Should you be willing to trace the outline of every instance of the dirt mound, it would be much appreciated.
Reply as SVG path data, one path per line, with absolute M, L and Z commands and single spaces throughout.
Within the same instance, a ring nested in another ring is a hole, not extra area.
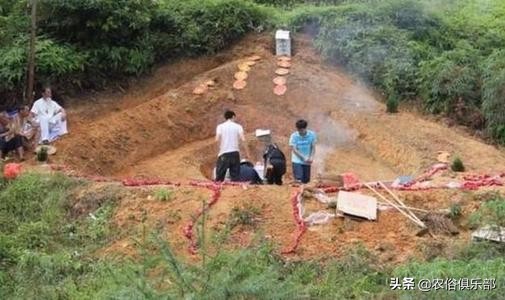
M 367 179 L 389 179 L 396 175 L 420 172 L 432 164 L 437 151 L 446 150 L 459 155 L 470 168 L 487 170 L 505 166 L 503 153 L 441 125 L 423 120 L 408 113 L 389 115 L 384 112 L 384 108 L 365 87 L 352 81 L 337 69 L 322 66 L 316 54 L 303 36 L 299 38 L 299 50 L 293 58 L 288 91 L 281 98 L 272 92 L 277 60 L 270 52 L 271 40 L 264 36 L 247 39 L 236 48 L 250 50 L 239 52 L 242 56 L 192 78 L 183 84 L 155 98 L 117 112 L 113 112 L 76 130 L 71 136 L 57 144 L 61 149 L 58 161 L 93 174 L 118 175 L 142 173 L 167 177 L 170 179 L 209 176 L 216 157 L 212 139 L 216 125 L 222 121 L 222 112 L 226 107 L 237 111 L 238 120 L 249 133 L 258 128 L 270 128 L 287 153 L 287 140 L 293 129 L 293 123 L 299 118 L 307 118 L 310 127 L 318 133 L 320 141 L 316 159 L 318 172 L 353 171 Z M 263 58 L 248 72 L 248 86 L 239 91 L 233 89 L 234 75 L 241 61 L 255 53 Z M 193 95 L 193 88 L 209 80 L 213 80 L 215 84 L 203 95 Z M 251 153 L 255 153 L 251 160 L 261 160 L 260 146 L 255 143 L 253 135 L 249 134 Z
M 435 163 L 438 151 L 447 151 L 462 158 L 468 169 L 476 171 L 505 171 L 505 156 L 502 152 L 463 133 L 424 119 L 413 113 L 386 114 L 384 106 L 367 87 L 352 80 L 341 69 L 324 66 L 304 35 L 295 37 L 298 41 L 297 54 L 292 58 L 286 93 L 281 97 L 273 93 L 277 60 L 269 51 L 273 48 L 269 36 L 251 36 L 241 42 L 216 66 L 216 59 L 192 60 L 188 67 L 196 71 L 173 72 L 184 69 L 184 62 L 178 62 L 174 68 L 165 67 L 153 77 L 153 98 L 126 99 L 124 104 L 114 104 L 114 109 L 100 106 L 106 112 L 87 123 L 83 122 L 88 115 L 77 116 L 85 108 L 69 109 L 70 119 L 82 120 L 74 124 L 71 135 L 58 142 L 59 149 L 56 161 L 90 174 L 160 177 L 179 182 L 210 177 L 215 163 L 217 151 L 213 136 L 225 108 L 234 109 L 247 134 L 251 161 L 261 160 L 262 145 L 252 135 L 256 128 L 271 129 L 278 144 L 288 154 L 288 139 L 298 118 L 308 119 L 310 128 L 317 132 L 319 140 L 313 172 L 325 174 L 355 173 L 362 180 L 391 180 L 400 175 L 417 175 Z M 398 262 L 419 254 L 416 246 L 427 238 L 414 236 L 416 229 L 398 213 L 387 211 L 380 214 L 378 222 L 357 222 L 338 218 L 328 226 L 311 227 L 303 237 L 296 256 L 303 258 L 339 255 L 356 242 L 361 242 L 381 255 L 385 261 Z M 148 190 L 120 201 L 114 220 L 122 233 L 115 242 L 103 250 L 104 254 L 121 252 L 130 255 L 136 250 L 130 236 L 139 234 L 143 223 L 161 230 L 180 253 L 186 253 L 187 242 L 181 232 L 187 222 L 210 194 L 209 190 L 184 187 L 174 188 L 175 200 L 168 202 L 156 201 Z M 209 212 L 209 227 L 221 231 L 234 207 L 250 202 L 261 210 L 257 229 L 237 228 L 232 233 L 231 240 L 242 246 L 247 245 L 261 232 L 261 238 L 270 239 L 282 249 L 292 244 L 295 229 L 290 200 L 293 190 L 290 186 L 274 187 L 261 186 L 245 190 L 239 187 L 225 188 L 219 201 Z M 427 209 L 447 208 L 456 191 L 442 191 L 406 193 L 406 204 Z M 247 86 L 239 91 L 233 88 L 238 65 L 251 55 L 258 55 L 262 58 L 247 73 Z M 194 95 L 194 89 L 209 80 L 214 82 L 202 95 Z M 468 235 L 463 231 L 457 238 L 464 239 Z M 163 82 L 164 76 L 174 78 Z

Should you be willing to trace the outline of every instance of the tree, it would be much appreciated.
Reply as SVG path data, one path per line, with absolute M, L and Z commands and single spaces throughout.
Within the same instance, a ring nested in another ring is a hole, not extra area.
M 31 5 L 31 26 L 30 41 L 30 45 L 28 61 L 28 85 L 27 92 L 25 96 L 25 103 L 27 103 L 31 106 L 33 99 L 34 78 L 35 76 L 35 54 L 36 32 L 36 20 L 37 4 L 37 0 L 32 0 Z

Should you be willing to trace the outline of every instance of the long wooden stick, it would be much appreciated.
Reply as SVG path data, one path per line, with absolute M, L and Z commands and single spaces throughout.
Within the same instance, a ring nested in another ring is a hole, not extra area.
M 403 203 L 400 198 L 389 189 L 385 184 L 380 181 L 379 180 L 379 185 L 391 195 L 410 215 L 420 222 L 423 222 Z
M 430 211 L 423 209 L 407 206 L 404 207 L 409 209 L 409 210 L 422 212 L 423 213 L 430 213 Z M 390 203 L 382 202 L 378 201 L 377 203 L 381 205 L 392 206 L 392 205 L 388 204 Z
M 378 192 L 372 187 L 368 184 L 367 183 L 363 183 L 364 185 L 382 199 L 388 203 L 396 209 L 405 216 L 412 221 L 417 225 L 423 228 L 426 228 L 425 224 L 415 219 L 411 216 L 405 212 L 395 204 Z

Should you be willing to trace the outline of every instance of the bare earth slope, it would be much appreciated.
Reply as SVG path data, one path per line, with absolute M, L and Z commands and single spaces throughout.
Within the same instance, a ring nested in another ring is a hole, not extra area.
M 213 141 L 215 126 L 221 121 L 224 108 L 232 108 L 247 132 L 252 160 L 261 160 L 261 146 L 254 140 L 253 131 L 258 128 L 272 128 L 276 140 L 288 155 L 287 141 L 297 118 L 305 118 L 320 137 L 314 172 L 335 174 L 354 171 L 362 180 L 390 180 L 400 175 L 419 174 L 435 162 L 437 151 L 448 151 L 463 158 L 468 170 L 481 171 L 505 171 L 505 152 L 460 132 L 411 113 L 386 114 L 384 106 L 376 99 L 373 91 L 355 81 L 340 69 L 324 66 L 306 38 L 301 35 L 287 82 L 288 92 L 283 96 L 273 95 L 276 59 L 271 53 L 272 45 L 270 36 L 251 35 L 217 59 L 188 60 L 187 69 L 183 61 L 161 68 L 152 78 L 140 86 L 141 94 L 133 88 L 116 101 L 109 100 L 99 106 L 100 113 L 90 115 L 85 105 L 70 110 L 71 134 L 57 143 L 58 154 L 54 161 L 87 173 L 104 175 L 161 177 L 180 182 L 209 177 L 216 158 L 216 146 Z M 382 213 L 377 223 L 337 220 L 325 226 L 311 228 L 303 237 L 298 255 L 312 257 L 337 255 L 354 242 L 363 242 L 371 251 L 391 244 L 391 253 L 401 254 L 385 260 L 401 261 L 416 253 L 419 243 L 428 243 L 430 238 L 413 236 L 414 229 L 399 213 L 389 212 Z M 237 246 L 247 245 L 258 232 L 274 240 L 281 248 L 290 245 L 295 228 L 289 199 L 293 188 L 284 187 L 226 188 L 219 202 L 211 209 L 209 217 L 210 228 L 220 229 L 233 207 L 251 203 L 261 210 L 260 228 L 235 232 L 232 241 Z M 139 228 L 141 210 L 146 210 L 150 225 L 160 224 L 180 252 L 184 252 L 186 242 L 181 233 L 182 228 L 209 192 L 188 190 L 186 186 L 177 191 L 174 201 L 163 204 L 142 192 L 121 201 L 115 219 L 123 233 L 103 253 L 132 251 L 131 233 Z M 414 192 L 406 195 L 409 204 L 427 208 L 447 207 L 455 197 L 462 197 L 458 191 Z M 237 64 L 250 55 L 260 55 L 263 59 L 250 70 L 246 89 L 238 91 L 233 89 L 233 75 L 237 70 Z M 216 86 L 203 95 L 193 95 L 193 88 L 209 79 L 215 80 Z M 473 199 L 465 199 L 465 205 L 473 207 Z

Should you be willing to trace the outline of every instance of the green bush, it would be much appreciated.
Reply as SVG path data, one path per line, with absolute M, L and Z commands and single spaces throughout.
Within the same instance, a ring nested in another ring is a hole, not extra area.
M 482 86 L 483 102 L 483 111 L 486 119 L 488 131 L 492 137 L 501 143 L 505 144 L 505 65 L 505 51 L 501 50 L 497 50 L 486 59 L 483 65 L 483 82 Z
M 474 228 L 482 226 L 501 227 L 505 228 L 505 199 L 500 196 L 489 200 L 482 204 L 478 211 L 471 215 L 470 222 L 472 227 Z
M 48 148 L 46 147 L 41 147 L 39 151 L 38 150 L 36 154 L 37 160 L 37 161 L 42 162 L 46 162 L 48 158 Z
M 411 40 L 411 35 L 407 30 L 393 25 L 394 21 L 390 15 L 398 18 L 399 14 L 393 14 L 389 6 L 382 6 L 371 8 L 367 5 L 358 4 L 330 8 L 313 8 L 297 11 L 295 15 L 290 17 L 290 21 L 294 29 L 303 29 L 305 24 L 309 23 L 318 30 L 315 40 L 315 44 L 325 58 L 331 62 L 346 66 L 351 71 L 367 81 L 381 88 L 388 95 L 396 94 L 403 98 L 409 98 L 416 94 L 417 61 L 414 49 L 416 45 Z M 395 20 L 407 28 L 405 21 Z
M 155 189 L 154 196 L 156 200 L 165 202 L 167 201 L 171 201 L 173 197 L 173 191 L 165 188 L 160 188 L 156 190 Z
M 386 111 L 389 113 L 396 113 L 398 112 L 398 108 L 399 102 L 398 97 L 395 95 L 390 95 L 386 103 Z
M 110 271 L 113 264 L 104 264 L 90 256 L 98 246 L 113 235 L 109 227 L 109 222 L 113 209 L 111 202 L 95 211 L 88 218 L 81 220 L 68 219 L 65 209 L 72 200 L 67 198 L 71 190 L 80 183 L 61 176 L 34 174 L 25 174 L 17 179 L 0 186 L 0 299 L 7 299 L 83 299 L 96 299 L 91 295 L 98 295 L 99 291 L 111 289 L 117 286 Z M 121 273 L 122 268 L 129 264 L 124 263 L 113 267 L 116 272 Z M 122 286 L 127 286 L 127 282 L 123 282 Z
M 254 2 L 262 4 L 278 6 L 283 7 L 292 7 L 298 5 L 304 4 L 309 5 L 332 5 L 339 4 L 345 2 L 345 0 L 253 0 Z
M 36 47 L 36 60 L 35 71 L 41 83 L 53 82 L 78 84 L 77 80 L 72 77 L 85 69 L 86 65 L 86 55 L 78 52 L 75 48 L 66 44 L 56 42 L 47 38 L 39 38 Z M 27 53 L 27 41 L 26 37 L 17 37 L 11 44 L 0 48 L 0 94 L 13 90 L 17 93 L 23 89 L 24 81 L 26 75 Z
M 461 204 L 457 203 L 452 203 L 449 209 L 449 217 L 453 220 L 455 220 L 459 218 L 462 214 L 462 209 Z
M 231 212 L 231 214 L 229 218 L 228 225 L 230 228 L 234 228 L 234 227 L 239 225 L 246 226 L 254 226 L 257 222 L 257 218 L 261 211 L 259 208 L 251 205 L 247 205 L 243 208 L 239 207 L 234 207 Z
M 465 167 L 462 161 L 459 157 L 456 157 L 453 161 L 451 165 L 451 170 L 455 172 L 463 172 L 465 171 Z
M 441 3 L 430 3 L 408 0 L 387 0 L 383 1 L 354 1 L 336 6 L 298 6 L 281 19 L 281 23 L 288 23 L 294 31 L 306 30 L 315 36 L 315 44 L 326 59 L 333 63 L 342 65 L 383 91 L 386 96 L 398 95 L 400 99 L 423 99 L 427 111 L 434 113 L 444 113 L 460 123 L 480 130 L 485 124 L 491 136 L 500 142 L 505 143 L 505 123 L 503 109 L 503 84 L 505 80 L 502 49 L 505 45 L 505 35 L 501 29 L 505 25 L 502 16 L 505 11 L 505 3 L 497 0 L 487 1 L 485 7 L 478 1 L 472 0 Z
M 432 60 L 421 62 L 420 77 L 422 81 L 421 87 L 421 91 L 427 110 L 433 113 L 454 113 L 457 101 L 461 99 L 465 104 L 480 106 L 480 71 L 478 67 L 479 52 L 466 42 L 462 42 L 457 49 L 445 52 Z
M 271 11 L 247 1 L 229 0 L 178 1 L 174 0 L 155 1 L 147 0 L 103 0 L 91 1 L 43 0 L 39 6 L 39 33 L 37 45 L 36 70 L 38 84 L 55 83 L 62 89 L 91 88 L 102 87 L 109 82 L 129 76 L 138 76 L 149 71 L 155 62 L 180 56 L 198 55 L 215 52 L 225 47 L 249 31 L 270 25 Z M 5 10 L 6 16 L 0 16 L 0 25 L 5 24 L 5 28 L 0 26 L 0 97 L 5 98 L 12 98 L 9 93 L 14 92 L 19 97 L 25 83 L 28 42 L 28 24 L 25 9 L 22 5 L 8 6 Z

